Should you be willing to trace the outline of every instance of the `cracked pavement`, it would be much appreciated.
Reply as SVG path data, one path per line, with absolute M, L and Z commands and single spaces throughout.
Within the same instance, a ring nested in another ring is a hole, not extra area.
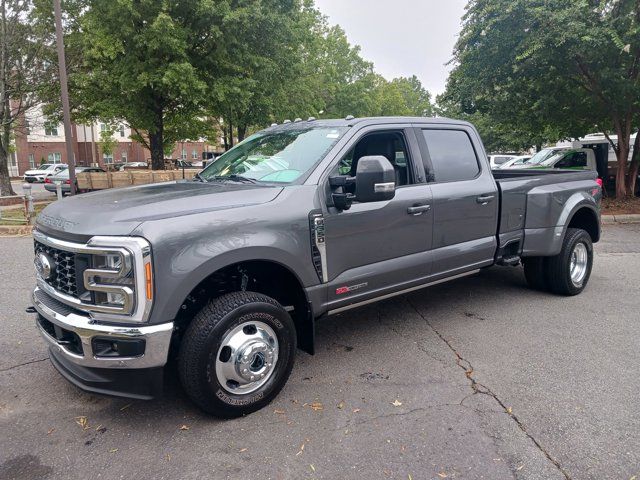
M 561 298 L 526 289 L 521 268 L 495 268 L 475 276 L 406 295 L 319 322 L 315 357 L 300 353 L 288 384 L 272 405 L 245 418 L 226 422 L 206 417 L 190 405 L 169 370 L 165 397 L 149 403 L 84 394 L 61 378 L 47 360 L 47 352 L 33 325 L 33 316 L 23 312 L 33 283 L 31 238 L 0 238 L 0 326 L 0 479 L 166 478 L 295 479 L 387 479 L 623 479 L 640 478 L 639 342 L 640 225 L 606 225 L 602 242 L 597 245 L 594 271 L 588 289 L 579 297 Z

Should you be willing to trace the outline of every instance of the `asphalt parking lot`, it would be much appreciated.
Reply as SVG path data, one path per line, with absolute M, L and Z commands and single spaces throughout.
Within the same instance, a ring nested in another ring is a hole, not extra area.
M 589 288 L 579 297 L 563 298 L 527 290 L 521 268 L 494 268 L 476 276 L 413 293 L 320 322 L 315 357 L 300 353 L 289 383 L 271 406 L 245 418 L 225 422 L 208 417 L 191 406 L 169 372 L 165 397 L 148 403 L 83 394 L 56 374 L 29 315 L 24 312 L 33 283 L 31 238 L 0 238 L 0 479 L 80 479 L 95 478 L 177 479 L 223 478 L 238 479 L 444 479 L 640 479 L 640 225 L 606 225 L 603 241 L 596 246 L 596 260 Z

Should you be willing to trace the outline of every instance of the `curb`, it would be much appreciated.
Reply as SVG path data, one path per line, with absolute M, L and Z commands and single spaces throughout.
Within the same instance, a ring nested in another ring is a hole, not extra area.
M 17 225 L 15 226 L 0 226 L 0 237 L 28 236 L 32 233 L 33 226 L 29 225 Z
M 621 214 L 617 215 L 602 215 L 601 218 L 602 224 L 613 224 L 620 223 L 624 224 L 631 223 L 640 223 L 640 214 Z

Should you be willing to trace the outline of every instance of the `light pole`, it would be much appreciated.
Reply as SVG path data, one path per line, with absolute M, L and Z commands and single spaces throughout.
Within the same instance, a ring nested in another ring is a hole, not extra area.
M 56 35 L 57 53 L 59 65 L 59 73 L 63 114 L 63 119 L 65 135 L 65 142 L 67 155 L 71 195 L 75 195 L 76 191 L 75 160 L 71 141 L 72 137 L 68 91 L 65 56 L 63 39 L 61 7 L 60 0 L 53 0 L 56 31 Z

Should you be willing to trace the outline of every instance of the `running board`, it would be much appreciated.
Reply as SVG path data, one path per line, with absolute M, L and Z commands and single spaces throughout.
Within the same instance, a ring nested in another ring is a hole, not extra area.
M 398 291 L 386 294 L 366 300 L 332 310 L 329 310 L 327 315 L 332 315 L 380 301 L 400 295 L 450 281 L 458 279 L 479 273 L 481 269 L 477 269 L 467 272 L 466 272 L 449 277 L 419 285 Z

